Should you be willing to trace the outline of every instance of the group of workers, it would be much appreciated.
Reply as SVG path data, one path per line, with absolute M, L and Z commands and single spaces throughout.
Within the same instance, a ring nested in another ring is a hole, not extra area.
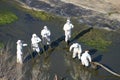
M 89 62 L 93 61 L 91 59 L 90 53 L 89 55 L 89 50 L 87 50 L 83 53 L 82 54 L 82 49 L 80 44 L 78 43 L 74 43 L 70 46 L 69 51 L 73 51 L 73 55 L 72 58 L 78 57 L 79 60 L 81 60 L 82 65 L 87 66 L 85 67 L 89 66 Z
M 31 43 L 32 50 L 37 52 L 38 54 L 40 51 L 39 44 L 41 41 L 43 45 L 48 45 L 49 46 L 51 41 L 50 38 L 51 33 L 49 29 L 48 30 L 47 26 L 44 26 L 44 27 L 41 31 L 42 40 L 35 34 L 36 33 L 32 34 Z M 79 60 L 81 60 L 82 65 L 87 66 L 89 66 L 89 64 L 91 61 L 91 57 L 88 50 L 87 50 L 83 53 L 82 54 L 82 49 L 80 44 L 78 43 L 74 43 L 70 46 L 69 51 L 73 51 L 73 55 L 72 58 L 78 57 Z M 66 23 L 64 25 L 63 29 L 65 33 L 65 41 L 68 45 L 69 44 L 71 36 L 71 31 L 74 27 L 75 26 L 71 23 L 70 19 L 67 19 Z M 23 46 L 27 46 L 27 44 L 25 44 L 20 40 L 18 40 L 17 43 L 17 63 L 23 64 L 21 63 L 23 63 L 22 59 L 22 55 L 23 53 L 22 48 Z
M 32 50 L 38 53 L 40 53 L 39 43 L 42 42 L 43 45 L 50 45 L 50 37 L 51 33 L 49 29 L 48 30 L 47 26 L 43 26 L 45 27 L 41 30 L 42 41 L 40 38 L 41 37 L 39 37 L 35 34 L 36 33 L 32 34 L 31 42 L 31 46 Z M 15 43 L 17 43 L 17 63 L 23 64 L 21 63 L 23 63 L 22 58 L 23 51 L 22 47 L 25 46 L 27 46 L 27 44 L 24 44 L 23 41 L 19 40 Z

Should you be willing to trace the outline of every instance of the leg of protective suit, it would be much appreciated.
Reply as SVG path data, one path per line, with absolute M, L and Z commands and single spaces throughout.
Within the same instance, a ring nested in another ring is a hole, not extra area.
M 75 58 L 77 54 L 77 50 L 78 49 L 74 48 L 73 53 L 73 58 Z
M 42 41 L 43 45 L 46 45 L 47 42 L 46 37 L 42 37 Z
M 68 37 L 69 40 L 71 38 L 71 34 L 69 34 Z
M 73 52 L 73 54 L 72 58 L 75 58 L 77 53 Z
M 65 42 L 69 41 L 68 40 L 68 35 L 65 35 Z
M 81 50 L 78 50 L 78 59 L 81 59 Z
M 32 48 L 34 52 L 35 50 L 36 52 L 36 48 Z
M 50 37 L 46 37 L 47 41 L 47 45 L 50 45 Z
M 78 59 L 81 59 L 80 53 L 78 51 Z
M 84 61 L 81 59 L 81 61 L 82 65 L 85 65 Z
M 37 46 L 36 50 L 39 54 L 40 51 L 39 46 L 38 48 Z
M 89 64 L 88 60 L 85 60 L 84 62 L 86 67 L 90 65 Z
M 22 55 L 19 60 L 20 60 L 20 64 L 24 63 L 22 61 Z
M 21 53 L 17 53 L 17 63 L 23 64 L 22 63 L 22 58 Z
M 17 63 L 19 63 L 19 58 L 17 56 Z
M 71 37 L 71 31 L 65 31 L 65 37 L 66 37 L 65 41 L 67 42 Z

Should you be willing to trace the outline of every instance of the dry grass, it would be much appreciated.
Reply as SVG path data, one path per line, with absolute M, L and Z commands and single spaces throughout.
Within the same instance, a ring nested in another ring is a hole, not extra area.
M 7 79 L 12 80 L 14 80 L 16 75 L 15 74 L 16 70 L 15 72 L 15 61 L 13 61 L 14 57 L 13 59 L 12 56 L 10 52 L 10 49 L 9 44 L 3 49 L 1 49 L 0 53 L 1 51 L 0 55 L 1 53 L 0 58 L 0 80 L 9 80 Z
M 0 50 L 3 50 L 1 51 L 0 52 L 1 52 L 0 55 L 1 53 L 0 58 L 0 80 L 49 80 L 50 76 L 48 72 L 47 73 L 46 68 L 42 67 L 44 66 L 33 61 L 36 59 L 32 60 L 31 60 L 23 64 L 24 65 L 18 64 L 16 62 L 16 57 L 15 55 L 11 53 L 11 48 L 12 48 L 10 44 L 7 44 L 5 48 Z

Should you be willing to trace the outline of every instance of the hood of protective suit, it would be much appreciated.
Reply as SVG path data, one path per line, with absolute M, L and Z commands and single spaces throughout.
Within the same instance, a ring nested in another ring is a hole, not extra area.
M 32 37 L 37 37 L 37 35 L 35 34 L 33 34 Z
M 22 42 L 23 41 L 19 40 L 15 43 L 19 44 L 22 43 Z

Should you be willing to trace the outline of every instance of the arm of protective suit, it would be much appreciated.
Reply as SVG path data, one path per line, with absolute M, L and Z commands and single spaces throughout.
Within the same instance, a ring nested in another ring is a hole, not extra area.
M 79 46 L 79 50 L 82 54 L 82 49 L 80 44 Z
M 65 23 L 63 29 L 65 32 L 66 28 L 65 30 L 66 25 Z
M 91 58 L 91 57 L 88 53 L 87 57 L 90 62 L 92 61 Z
M 41 42 L 41 40 L 38 36 L 36 42 L 37 40 L 37 43 Z
M 81 49 L 82 51 L 81 45 L 79 45 L 79 49 Z
M 23 44 L 22 46 L 27 46 L 27 44 Z
M 41 33 L 42 38 L 44 35 L 43 33 L 45 32 L 42 30 Z
M 71 44 L 69 51 L 71 51 L 74 47 L 74 43 L 72 46 Z
M 70 24 L 71 28 L 74 28 L 74 25 L 72 23 Z
M 50 30 L 47 30 L 46 33 L 45 37 L 47 37 L 51 35 L 51 34 Z
M 48 30 L 48 34 L 46 35 L 50 36 L 51 34 L 50 30 Z

